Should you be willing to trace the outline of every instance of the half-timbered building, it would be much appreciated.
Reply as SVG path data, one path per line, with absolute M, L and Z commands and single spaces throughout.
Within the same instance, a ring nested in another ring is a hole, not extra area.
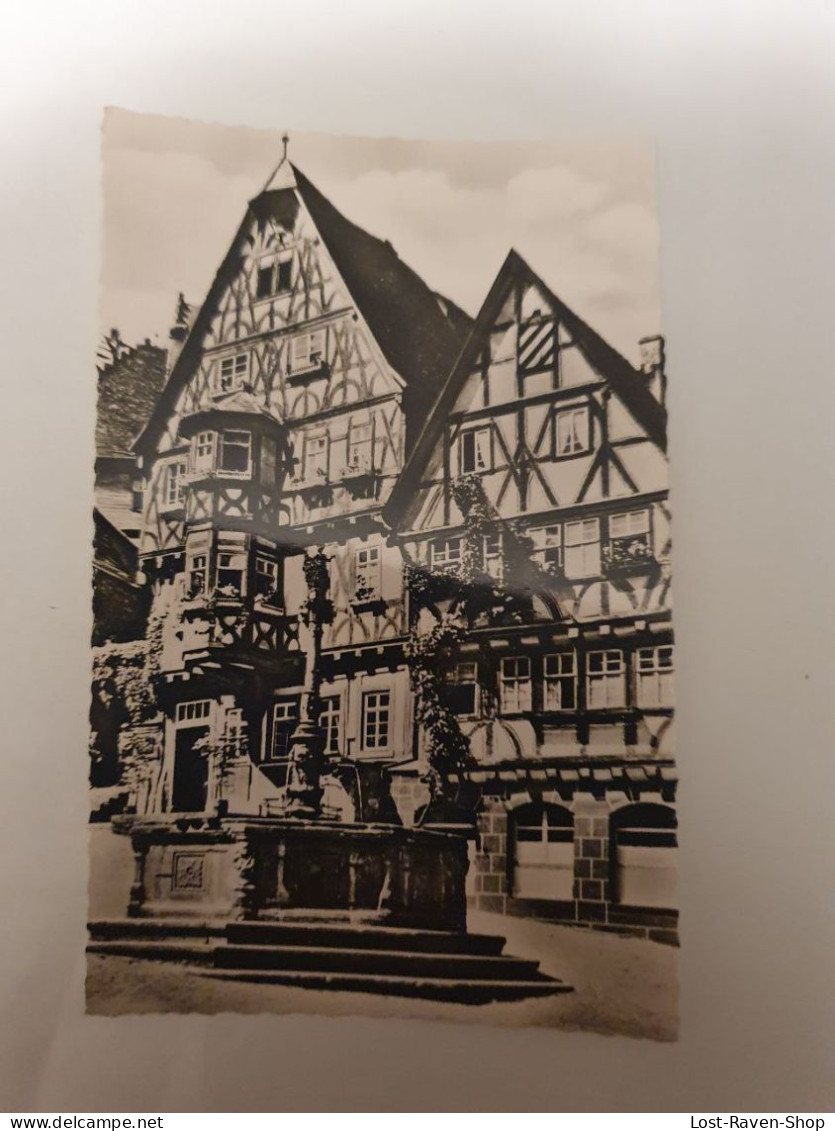
M 669 940 L 674 930 L 675 775 L 672 746 L 672 641 L 663 341 L 645 339 L 639 371 L 561 302 L 516 253 L 510 252 L 475 321 L 427 286 L 388 245 L 344 218 L 285 157 L 264 190 L 251 202 L 200 310 L 175 326 L 166 385 L 134 448 L 144 489 L 139 574 L 153 595 L 148 635 L 160 720 L 137 801 L 149 811 L 199 813 L 232 799 L 237 811 L 269 815 L 284 784 L 302 696 L 306 649 L 304 556 L 320 546 L 329 560 L 331 614 L 321 643 L 320 723 L 327 756 L 342 765 L 384 769 L 403 824 L 444 819 L 428 803 L 426 737 L 415 708 L 410 643 L 449 617 L 453 602 L 442 583 L 420 600 L 413 578 L 455 579 L 472 556 L 473 525 L 459 488 L 478 503 L 478 571 L 487 594 L 505 593 L 472 617 L 442 661 L 446 707 L 467 739 L 469 758 L 447 785 L 475 818 L 469 895 L 477 908 L 650 933 Z M 324 812 L 337 817 L 346 793 L 325 793 Z
M 643 365 L 638 372 L 551 292 L 518 255 L 509 253 L 384 512 L 408 561 L 430 578 L 459 577 L 467 551 L 467 514 L 456 485 L 466 481 L 480 500 L 477 550 L 484 585 L 516 596 L 511 605 L 493 600 L 467 626 L 466 640 L 445 660 L 449 703 L 469 741 L 473 763 L 465 782 L 479 809 L 481 834 L 470 889 L 477 907 L 594 924 L 626 925 L 666 935 L 674 928 L 675 840 L 670 552 L 663 341 L 652 337 L 641 342 Z M 413 631 L 423 635 L 450 612 L 450 602 L 436 584 L 437 599 L 413 609 Z M 406 807 L 420 798 L 420 750 L 415 765 L 393 771 Z
M 145 483 L 140 558 L 144 578 L 154 591 L 151 631 L 160 633 L 161 708 L 165 717 L 162 757 L 147 787 L 148 806 L 165 810 L 203 811 L 217 799 L 218 777 L 204 751 L 233 747 L 240 753 L 233 793 L 236 807 L 266 812 L 286 776 L 289 745 L 299 714 L 305 642 L 298 615 L 307 593 L 302 570 L 305 549 L 321 546 L 330 560 L 333 619 L 324 632 L 321 701 L 326 753 L 332 757 L 391 763 L 412 757 L 413 721 L 403 648 L 407 618 L 399 549 L 388 543 L 380 513 L 402 469 L 410 437 L 422 427 L 434 396 L 454 360 L 470 321 L 454 304 L 435 294 L 401 261 L 391 246 L 348 222 L 286 158 L 263 191 L 251 202 L 203 305 L 190 325 L 180 327 L 177 353 L 164 391 L 135 446 Z

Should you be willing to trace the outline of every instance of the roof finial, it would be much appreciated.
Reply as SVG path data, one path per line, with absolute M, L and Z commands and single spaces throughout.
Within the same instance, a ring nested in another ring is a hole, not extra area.
M 279 162 L 268 178 L 262 191 L 283 187 L 292 187 L 294 183 L 292 172 L 288 157 L 288 149 L 290 138 L 286 131 L 281 137 L 282 147 L 282 154 Z

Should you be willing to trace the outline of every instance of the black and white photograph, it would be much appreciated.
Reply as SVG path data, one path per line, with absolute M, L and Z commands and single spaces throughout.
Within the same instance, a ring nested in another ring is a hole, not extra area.
M 87 1006 L 91 1013 L 259 1011 L 443 1018 L 501 1025 L 579 1028 L 673 1041 L 677 1030 L 676 772 L 673 721 L 673 645 L 665 348 L 659 320 L 652 150 L 642 144 L 457 144 L 267 133 L 111 111 L 103 129 L 104 222 L 95 478 L 94 619 L 90 762 L 90 893 Z

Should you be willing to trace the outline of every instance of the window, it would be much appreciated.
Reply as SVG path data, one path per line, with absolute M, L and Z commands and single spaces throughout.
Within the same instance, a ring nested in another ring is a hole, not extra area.
M 196 435 L 194 443 L 194 467 L 197 472 L 211 470 L 213 466 L 214 458 L 215 435 L 211 432 L 201 432 Z
M 556 456 L 568 456 L 588 451 L 590 447 L 589 411 L 587 407 L 582 407 L 556 413 Z
M 256 594 L 266 597 L 270 597 L 275 593 L 277 582 L 277 565 L 276 561 L 262 554 L 257 554 L 255 561 L 255 588 Z
M 273 728 L 271 754 L 272 759 L 276 760 L 285 759 L 289 756 L 292 737 L 297 725 L 299 716 L 299 697 L 282 697 L 275 702 L 273 716 Z
M 373 547 L 361 548 L 354 550 L 354 575 L 355 585 L 354 590 L 355 600 L 372 600 L 380 597 L 381 587 L 381 562 L 380 547 Z
M 618 650 L 590 652 L 587 656 L 587 705 L 590 709 L 601 708 L 615 708 L 625 706 L 625 666 L 622 652 Z
M 491 448 L 491 433 L 489 427 L 468 430 L 462 433 L 460 439 L 459 457 L 460 473 L 465 474 L 488 470 L 492 467 Z
M 456 716 L 472 718 L 478 716 L 478 697 L 477 664 L 473 662 L 457 663 L 446 681 L 445 689 L 445 700 L 448 707 Z
M 670 807 L 651 803 L 639 803 L 616 810 L 612 817 L 610 842 L 612 846 L 614 869 L 614 897 L 619 903 L 643 907 L 672 908 L 676 906 L 676 874 L 677 818 L 674 810 Z
M 329 755 L 339 755 L 341 751 L 340 716 L 340 696 L 329 696 L 321 698 L 322 709 L 319 716 L 319 726 L 324 735 L 324 754 Z
M 370 423 L 352 424 L 350 428 L 348 451 L 348 463 L 349 467 L 365 470 L 370 470 L 373 464 L 372 453 L 372 427 Z
M 596 576 L 600 574 L 601 565 L 599 520 L 595 518 L 565 523 L 564 567 L 567 576 L 571 578 Z
M 373 691 L 364 693 L 363 700 L 363 720 L 362 733 L 364 750 L 376 750 L 385 749 L 389 743 L 391 695 L 389 691 Z
M 219 366 L 218 381 L 218 390 L 223 393 L 239 388 L 247 382 L 249 374 L 249 354 L 243 353 L 221 359 Z
M 503 713 L 517 713 L 531 710 L 531 675 L 530 660 L 526 657 L 510 657 L 502 659 L 500 683 L 500 695 L 501 709 Z
M 310 481 L 323 480 L 327 479 L 328 463 L 328 438 L 326 434 L 317 436 L 307 436 L 305 450 L 305 480 Z
M 243 591 L 243 582 L 246 559 L 244 554 L 237 552 L 218 552 L 218 565 L 217 582 L 218 590 L 231 590 L 240 595 Z
M 569 900 L 573 898 L 574 867 L 574 841 L 573 815 L 561 806 L 532 804 L 524 807 L 514 815 L 512 826 L 513 834 L 513 859 L 512 894 L 518 898 Z
M 671 707 L 673 703 L 673 646 L 659 646 L 638 649 L 636 656 L 636 704 L 641 707 Z
M 542 561 L 545 568 L 561 569 L 563 561 L 562 552 L 562 537 L 561 524 L 544 527 L 541 535 L 542 545 Z
M 458 565 L 461 561 L 462 551 L 461 537 L 443 540 L 432 544 L 431 553 L 432 566 L 438 568 Z
M 246 474 L 250 473 L 251 453 L 251 433 L 243 431 L 227 431 L 222 434 L 221 443 L 220 470 L 240 474 Z
M 576 709 L 576 657 L 574 652 L 566 652 L 544 657 L 544 710 L 549 711 L 572 711 Z
M 502 536 L 498 532 L 483 536 L 483 560 L 485 573 L 497 580 L 501 580 L 503 571 L 502 542 Z
M 234 758 L 246 756 L 248 752 L 248 723 L 243 717 L 242 708 L 234 708 L 227 711 L 226 716 L 223 736 L 226 756 Z
M 317 368 L 321 365 L 324 359 L 325 343 L 325 330 L 318 330 L 310 333 L 295 336 L 291 341 L 290 362 L 290 373 L 298 373 Z
M 165 505 L 171 507 L 180 506 L 184 503 L 185 495 L 185 478 L 187 467 L 185 461 L 177 461 L 168 465 L 166 469 L 165 492 Z
M 650 556 L 650 515 L 647 509 L 612 515 L 609 520 L 610 545 L 607 549 L 606 558 L 614 565 L 629 562 L 647 560 Z
M 202 700 L 198 701 L 184 702 L 177 704 L 176 711 L 176 723 L 196 724 L 209 718 L 211 707 L 211 700 Z
M 208 559 L 207 555 L 204 554 L 191 557 L 188 575 L 188 593 L 191 598 L 205 593 L 207 589 L 208 569 Z
M 262 260 L 257 274 L 256 291 L 256 298 L 264 298 L 291 290 L 292 284 L 292 252 L 288 251 L 273 259 Z

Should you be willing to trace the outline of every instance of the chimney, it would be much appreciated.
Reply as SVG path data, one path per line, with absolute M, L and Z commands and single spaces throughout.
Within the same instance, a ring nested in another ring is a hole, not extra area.
M 665 344 L 663 336 L 655 335 L 639 339 L 641 371 L 646 381 L 647 388 L 659 403 L 664 406 L 666 398 L 667 379 L 665 369 Z

